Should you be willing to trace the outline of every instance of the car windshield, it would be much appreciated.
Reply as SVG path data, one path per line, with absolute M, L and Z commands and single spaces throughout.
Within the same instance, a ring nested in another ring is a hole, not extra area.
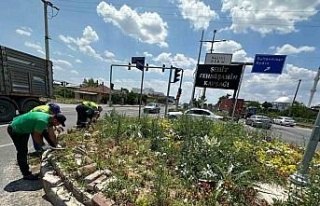
M 257 119 L 269 119 L 269 117 L 265 116 L 261 116 L 263 115 L 259 116 L 256 116 Z
M 156 103 L 149 103 L 145 106 L 156 106 Z

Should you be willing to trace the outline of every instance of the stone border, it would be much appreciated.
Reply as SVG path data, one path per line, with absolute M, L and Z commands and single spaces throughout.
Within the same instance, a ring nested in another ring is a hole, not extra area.
M 76 182 L 64 174 L 60 166 L 55 162 L 53 154 L 54 150 L 48 150 L 43 153 L 42 158 L 40 173 L 42 178 L 42 182 L 45 193 L 49 201 L 55 206 L 110 206 L 114 204 L 114 201 L 105 197 L 102 192 L 107 186 L 111 182 L 118 181 L 115 177 L 111 176 L 111 170 L 95 171 L 96 165 L 97 164 L 93 163 L 80 167 L 78 171 L 84 172 L 84 174 L 88 174 L 84 179 L 86 187 L 86 191 L 80 187 Z M 93 194 L 86 192 L 88 191 L 95 193 Z

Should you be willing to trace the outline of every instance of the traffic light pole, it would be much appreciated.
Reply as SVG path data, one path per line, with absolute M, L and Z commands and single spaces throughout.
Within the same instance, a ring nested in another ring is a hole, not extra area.
M 143 87 L 144 77 L 144 72 L 145 70 L 143 66 L 142 72 L 141 83 L 140 94 L 139 109 L 139 120 L 141 116 L 141 112 L 142 98 Z
M 176 109 L 178 109 L 178 106 L 181 93 L 180 94 L 179 92 L 181 92 L 182 82 L 183 78 L 184 70 L 182 70 L 181 79 L 180 77 L 180 82 L 178 90 L 179 95 L 178 93 L 179 97 L 179 98 L 176 99 Z
M 180 68 L 172 67 L 171 65 L 171 68 L 167 68 L 163 65 L 162 67 L 156 66 L 143 66 L 142 73 L 141 82 L 139 108 L 139 119 L 141 115 L 142 96 L 143 87 L 144 77 L 144 68 L 148 69 L 151 68 L 166 70 L 169 69 L 170 71 L 168 86 L 167 96 L 166 100 L 165 115 L 166 117 L 167 112 L 168 100 L 170 89 L 170 84 L 174 82 L 171 82 L 172 74 L 172 70 L 174 69 L 178 69 Z M 110 85 L 109 104 L 110 108 L 112 105 L 112 89 L 111 89 L 113 84 L 112 83 L 112 77 L 113 67 L 130 67 L 128 68 L 134 67 L 134 66 L 130 64 L 126 65 L 120 64 L 111 64 L 110 69 Z M 180 71 L 182 70 L 182 75 L 180 80 L 180 84 L 179 88 L 181 89 L 183 74 L 183 69 L 180 69 Z
M 169 97 L 170 89 L 172 74 L 172 70 L 170 67 L 170 71 L 168 83 L 167 95 L 166 99 L 165 112 L 165 117 L 167 117 L 168 107 Z

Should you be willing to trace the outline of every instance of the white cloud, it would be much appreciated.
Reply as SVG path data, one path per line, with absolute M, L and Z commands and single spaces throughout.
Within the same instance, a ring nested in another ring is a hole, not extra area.
M 290 33 L 296 31 L 296 23 L 302 22 L 307 20 L 318 12 L 317 8 L 320 4 L 320 0 L 309 0 L 307 1 L 303 0 L 287 1 L 269 0 L 262 3 L 261 0 L 252 0 L 248 1 L 238 0 L 222 0 L 222 12 L 229 12 L 231 19 L 232 23 L 230 29 L 236 32 L 245 32 L 249 29 L 260 33 L 263 35 L 273 32 L 277 32 L 283 34 Z
M 271 102 L 282 96 L 287 96 L 292 99 L 297 87 L 298 81 L 300 78 L 302 81 L 298 94 L 296 101 L 301 102 L 307 103 L 309 96 L 310 92 L 316 72 L 308 69 L 295 66 L 290 64 L 286 64 L 281 75 L 263 74 L 257 74 L 251 73 L 251 67 L 248 67 L 244 75 L 242 87 L 241 86 L 240 98 L 243 98 L 247 100 L 252 100 L 262 102 L 266 101 Z
M 233 54 L 232 59 L 232 61 L 237 62 L 248 62 L 253 61 L 253 58 L 248 56 L 248 55 L 244 49 L 243 49 L 241 44 L 235 41 L 231 40 L 228 40 L 224 42 L 217 42 L 213 44 L 213 53 L 226 53 Z M 210 53 L 211 45 L 211 43 L 207 43 L 205 44 L 206 50 L 209 54 Z
M 41 46 L 42 45 L 37 44 L 39 43 L 28 42 L 28 41 L 24 43 L 24 45 L 35 50 L 40 53 L 44 55 L 45 53 Z
M 65 60 L 57 59 L 58 60 L 53 59 L 52 60 L 54 64 L 59 66 L 62 67 L 72 67 L 72 64 L 69 62 Z
M 78 38 L 74 38 L 69 36 L 59 35 L 59 39 L 68 44 L 68 47 L 73 50 L 77 50 L 70 44 L 72 44 L 76 45 L 79 50 L 80 51 L 85 54 L 96 58 L 102 61 L 104 60 L 101 56 L 101 55 L 96 52 L 91 46 L 90 44 L 99 40 L 99 37 L 96 32 L 91 26 L 86 26 L 84 30 L 83 31 L 82 37 Z
M 16 33 L 20 35 L 31 36 L 32 30 L 31 28 L 27 27 L 21 27 L 17 29 L 16 28 Z
M 128 6 L 124 5 L 118 10 L 112 5 L 102 1 L 97 7 L 97 12 L 99 16 L 101 16 L 106 23 L 111 23 L 115 26 L 119 28 L 123 33 L 123 34 L 128 35 L 142 42 L 150 44 L 156 44 L 162 47 L 168 47 L 166 40 L 168 34 L 167 27 L 168 29 L 167 23 L 162 20 L 158 13 L 153 12 L 149 12 L 139 13 Z
M 147 52 L 143 52 L 144 56 L 147 57 L 153 57 L 153 55 L 151 53 Z
M 304 52 L 311 52 L 315 51 L 315 47 L 306 46 L 296 47 L 293 46 L 289 44 L 286 44 L 281 47 L 276 47 L 276 53 L 279 54 L 285 54 L 289 55 L 292 54 L 296 54 Z
M 171 65 L 175 67 L 181 68 L 187 70 L 194 70 L 197 62 L 196 61 L 196 60 L 190 57 L 186 57 L 184 54 L 180 54 L 180 53 L 174 55 L 170 53 L 166 53 L 164 52 L 153 58 L 153 61 L 157 62 L 161 65 L 165 63 L 166 67 L 170 67 Z
M 109 51 L 105 51 L 104 54 L 107 59 L 114 59 L 115 58 L 115 54 Z
M 77 75 L 79 74 L 79 72 L 75 70 L 70 70 L 70 73 Z
M 76 59 L 75 62 L 81 64 L 82 62 L 82 60 L 78 59 Z
M 182 17 L 190 21 L 191 25 L 195 30 L 206 29 L 207 29 L 211 20 L 217 19 L 219 18 L 217 14 L 213 9 L 212 11 L 209 5 L 205 5 L 202 1 L 196 0 L 178 0 L 179 4 L 178 6 L 180 10 Z

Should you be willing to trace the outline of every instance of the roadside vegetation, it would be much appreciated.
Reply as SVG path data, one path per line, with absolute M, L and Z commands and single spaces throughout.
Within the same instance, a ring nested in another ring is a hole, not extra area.
M 110 169 L 117 180 L 106 187 L 104 193 L 108 198 L 113 199 L 117 205 L 244 205 L 269 205 L 266 201 L 258 197 L 259 187 L 262 183 L 279 185 L 288 191 L 288 199 L 275 201 L 273 205 L 319 205 L 318 195 L 320 191 L 319 181 L 320 175 L 318 167 L 320 163 L 320 153 L 316 153 L 310 168 L 310 183 L 298 197 L 289 187 L 288 177 L 296 171 L 303 154 L 303 148 L 281 142 L 277 137 L 271 137 L 266 130 L 252 130 L 239 124 L 226 122 L 221 123 L 204 120 L 196 120 L 187 118 L 171 121 L 167 119 L 157 119 L 145 116 L 140 119 L 133 117 L 125 117 L 113 111 L 90 130 L 90 135 L 84 135 L 83 131 L 70 132 L 60 137 L 66 144 L 66 149 L 55 152 L 56 160 L 71 177 L 81 185 L 85 176 L 77 174 L 77 169 L 81 166 L 75 157 L 74 151 L 76 147 L 81 147 L 86 151 L 86 155 L 97 164 L 98 169 Z

